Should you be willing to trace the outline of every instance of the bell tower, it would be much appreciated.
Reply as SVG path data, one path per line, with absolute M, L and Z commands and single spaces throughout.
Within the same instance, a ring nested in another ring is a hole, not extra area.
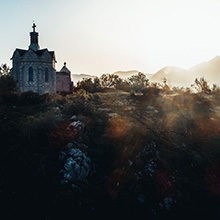
M 36 51 L 40 49 L 40 47 L 38 43 L 38 32 L 35 31 L 36 26 L 34 22 L 32 27 L 33 29 L 32 33 L 31 31 L 30 34 L 30 44 L 29 49 L 34 50 L 32 51 Z

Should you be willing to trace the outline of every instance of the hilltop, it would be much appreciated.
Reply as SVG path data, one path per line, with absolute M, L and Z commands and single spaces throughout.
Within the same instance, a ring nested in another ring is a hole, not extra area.
M 151 77 L 151 81 L 156 82 L 163 82 L 164 79 L 166 79 L 168 84 L 181 86 L 186 85 L 191 85 L 196 77 L 192 77 L 193 73 L 187 70 L 181 68 L 169 66 L 163 68 L 157 72 Z
M 132 70 L 128 71 L 119 71 L 112 73 L 116 75 L 117 75 L 123 79 L 126 79 L 132 76 L 133 75 L 137 75 L 139 71 L 135 70 Z
M 164 67 L 155 73 L 149 74 L 144 74 L 153 82 L 159 82 L 159 83 L 163 82 L 164 78 L 166 78 L 168 84 L 174 86 L 189 86 L 194 83 L 195 78 L 200 78 L 204 77 L 208 82 L 210 84 L 215 84 L 220 85 L 220 56 L 216 56 L 216 57 L 206 62 L 203 62 L 194 66 L 189 69 L 185 69 L 173 66 L 168 66 Z M 135 70 L 130 70 L 132 71 L 118 71 L 113 74 L 115 74 L 120 76 L 120 77 L 125 79 L 132 76 L 133 75 L 137 75 L 139 71 Z
M 220 85 L 220 56 L 216 56 L 216 57 L 206 62 L 203 62 L 192 67 L 188 69 L 185 69 L 173 66 L 168 66 L 164 67 L 155 73 L 144 73 L 148 79 L 153 82 L 157 82 L 162 83 L 165 78 L 166 78 L 168 84 L 172 86 L 182 86 L 186 87 L 189 86 L 194 83 L 195 79 L 204 77 L 208 82 L 210 85 L 215 84 Z M 129 70 L 127 71 L 117 71 L 113 73 L 123 79 L 127 79 L 133 75 L 137 75 L 140 71 L 136 70 Z M 97 76 L 86 74 L 72 74 L 72 79 L 74 83 L 76 83 L 83 80 L 83 78 L 89 78 L 93 79 Z
M 81 81 L 85 78 L 92 78 L 93 79 L 97 76 L 86 74 L 71 74 L 71 78 L 74 83 L 75 84 L 80 81 Z
M 216 56 L 216 57 L 212 59 L 207 62 L 203 62 L 195 66 L 190 69 L 191 72 L 198 73 L 198 74 L 206 79 L 211 82 L 214 83 L 220 84 L 220 56 Z
M 162 82 L 165 77 L 170 85 L 181 86 L 189 86 L 194 82 L 195 78 L 199 78 L 203 77 L 211 84 L 215 84 L 219 85 L 220 83 L 220 57 L 216 55 L 216 57 L 206 62 L 203 62 L 197 65 L 196 65 L 189 69 L 184 69 L 176 67 L 169 66 L 163 68 L 154 74 L 151 78 L 152 81 L 161 82 Z

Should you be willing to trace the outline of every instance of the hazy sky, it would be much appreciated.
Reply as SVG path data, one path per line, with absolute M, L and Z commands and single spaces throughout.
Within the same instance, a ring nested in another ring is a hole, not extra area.
M 131 70 L 135 69 L 147 73 L 156 71 L 163 66 L 170 65 L 186 68 L 190 67 L 200 62 L 208 60 L 220 54 L 220 0 L 108 0 L 38 0 L 34 1 L 28 0 L 0 0 L 0 25 L 1 29 L 0 52 L 0 63 L 7 63 L 11 66 L 10 59 L 15 48 L 28 48 L 29 44 L 29 33 L 31 30 L 32 20 L 35 20 L 40 37 L 40 44 L 41 48 L 47 48 L 56 52 L 57 64 L 56 68 L 59 70 L 65 60 L 72 73 L 100 74 L 105 73 L 111 73 L 118 70 Z

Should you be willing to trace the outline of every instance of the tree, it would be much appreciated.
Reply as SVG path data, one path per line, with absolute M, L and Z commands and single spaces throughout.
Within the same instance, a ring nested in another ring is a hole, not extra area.
M 93 81 L 92 78 L 85 78 L 81 81 L 77 83 L 77 89 L 82 89 L 88 92 L 92 93 L 100 91 L 100 87 L 101 87 L 99 78 L 97 76 L 96 79 L 95 77 Z
M 128 81 L 126 80 L 124 80 L 120 78 L 119 79 L 116 84 L 115 87 L 116 89 L 121 90 L 127 92 L 131 91 L 130 90 L 130 85 Z
M 170 88 L 167 83 L 167 80 L 164 76 L 163 81 L 163 83 L 162 88 L 163 92 L 170 92 L 171 89 Z
M 206 80 L 203 78 L 197 79 L 196 77 L 195 82 L 192 86 L 200 93 L 210 94 L 211 93 L 211 89 L 210 89 L 208 84 Z
M 16 87 L 16 83 L 12 76 L 10 75 L 10 71 L 9 67 L 5 64 L 2 64 L 0 68 L 0 95 L 7 95 L 12 93 L 15 92 Z
M 0 67 L 0 76 L 7 75 L 9 75 L 10 71 L 9 65 L 8 67 L 7 64 L 2 64 Z
M 101 86 L 100 81 L 101 80 L 97 77 L 96 76 L 93 80 L 94 88 L 95 92 L 101 91 L 100 90 Z
M 100 82 L 102 87 L 107 88 L 115 88 L 118 82 L 121 80 L 119 76 L 115 74 L 103 74 L 100 78 Z
M 149 84 L 149 79 L 147 79 L 146 75 L 140 72 L 136 75 L 134 75 L 129 78 L 128 81 L 131 86 L 133 92 L 142 92 Z

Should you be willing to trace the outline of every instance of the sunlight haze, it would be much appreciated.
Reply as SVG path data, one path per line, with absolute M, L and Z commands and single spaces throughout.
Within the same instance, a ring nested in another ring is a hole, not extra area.
M 8 63 L 11 67 L 11 58 L 15 48 L 28 48 L 29 44 L 29 33 L 31 29 L 33 19 L 37 26 L 36 30 L 39 34 L 40 47 L 55 51 L 57 62 L 56 69 L 59 70 L 65 61 L 72 73 L 98 75 L 105 73 L 112 73 L 119 70 L 137 70 L 147 73 L 153 73 L 165 66 L 177 66 L 183 68 L 189 68 L 198 63 L 211 59 L 217 55 L 220 55 L 220 32 L 219 28 L 220 14 L 220 1 L 214 0 L 187 0 L 183 1 L 173 0 L 86 0 L 67 0 L 63 1 L 59 0 L 37 1 L 18 0 L 4 1 L 0 0 L 1 9 L 0 18 L 1 31 L 0 52 L 0 63 Z

